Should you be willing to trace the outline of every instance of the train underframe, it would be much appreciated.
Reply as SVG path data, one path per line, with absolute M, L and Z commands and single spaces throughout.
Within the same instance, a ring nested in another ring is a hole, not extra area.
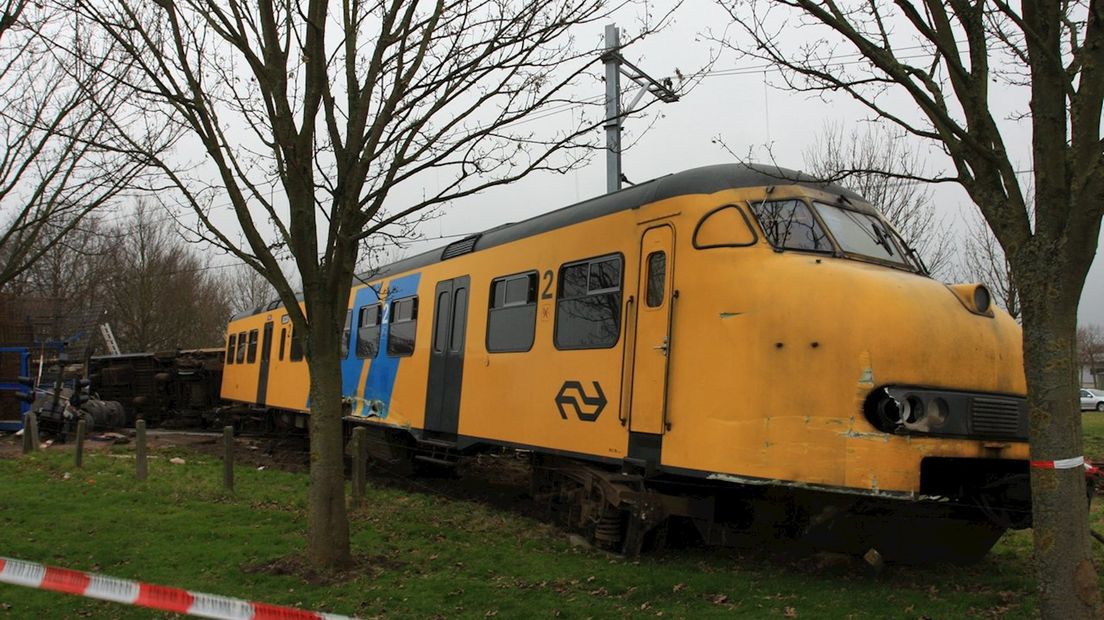
M 706 545 L 752 547 L 774 544 L 782 549 L 830 551 L 901 563 L 972 563 L 983 557 L 1007 529 L 1029 528 L 1031 516 L 1027 464 L 1022 461 L 962 459 L 927 459 L 922 467 L 922 492 L 916 497 L 821 489 L 782 483 L 743 484 L 684 475 L 652 474 L 636 467 L 619 467 L 567 456 L 528 451 L 531 467 L 530 497 L 547 508 L 555 520 L 584 536 L 601 548 L 631 556 L 665 544 L 669 537 L 698 539 Z M 455 444 L 433 439 L 419 439 L 410 432 L 366 424 L 369 458 L 408 473 L 423 467 L 450 467 L 473 452 L 504 448 L 484 444 L 457 451 Z

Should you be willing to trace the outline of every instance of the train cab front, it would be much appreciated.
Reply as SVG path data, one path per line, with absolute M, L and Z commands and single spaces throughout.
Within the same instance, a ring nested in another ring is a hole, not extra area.
M 857 197 L 797 186 L 773 188 L 739 202 L 758 241 L 738 247 L 697 249 L 703 280 L 684 279 L 683 322 L 676 327 L 674 359 L 717 359 L 720 363 L 676 368 L 670 429 L 664 441 L 665 456 L 714 473 L 713 479 L 865 498 L 879 511 L 893 505 L 898 517 L 914 507 L 953 519 L 980 514 L 999 529 L 1030 525 L 1026 393 L 1022 356 L 1022 331 L 1014 319 L 994 305 L 990 291 L 978 284 L 948 285 L 931 278 L 920 258 L 877 211 Z M 733 283 L 727 287 L 714 286 L 709 298 L 693 296 L 694 287 L 717 281 Z M 695 428 L 679 427 L 680 411 L 695 411 Z

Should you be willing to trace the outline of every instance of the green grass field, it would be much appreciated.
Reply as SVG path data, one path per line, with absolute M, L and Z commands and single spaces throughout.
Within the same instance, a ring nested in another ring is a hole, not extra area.
M 88 455 L 85 470 L 72 469 L 71 454 L 54 451 L 14 460 L 0 460 L 0 555 L 235 597 L 371 618 L 545 617 L 550 618 L 658 617 L 673 618 L 747 617 L 870 618 L 1034 617 L 1035 611 L 1029 532 L 1008 533 L 984 561 L 972 567 L 887 568 L 878 574 L 860 561 L 825 555 L 798 558 L 709 548 L 676 549 L 631 560 L 569 545 L 567 536 L 555 527 L 471 502 L 390 489 L 370 489 L 367 507 L 352 516 L 353 546 L 362 566 L 336 578 L 310 580 L 255 569 L 303 551 L 306 475 L 239 467 L 235 495 L 220 491 L 221 465 L 216 459 L 189 453 L 185 465 L 171 465 L 165 457 L 151 461 L 150 481 L 136 482 L 126 453 Z M 162 616 L 147 610 L 0 584 L 0 618 L 146 618 Z M 1086 414 L 1087 453 L 1104 456 L 1104 415 Z M 1104 509 L 1094 508 L 1094 528 L 1104 532 Z M 1097 563 L 1104 565 L 1104 547 L 1096 546 Z
M 1095 460 L 1104 460 L 1104 413 L 1096 412 L 1090 413 L 1082 413 L 1083 431 L 1084 451 L 1086 457 Z

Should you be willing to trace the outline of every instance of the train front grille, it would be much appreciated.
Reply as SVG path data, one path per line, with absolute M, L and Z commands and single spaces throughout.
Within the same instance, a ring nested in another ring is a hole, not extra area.
M 979 435 L 1016 437 L 1019 433 L 1020 427 L 1020 404 L 1017 400 L 991 397 L 973 397 L 971 404 L 971 433 Z

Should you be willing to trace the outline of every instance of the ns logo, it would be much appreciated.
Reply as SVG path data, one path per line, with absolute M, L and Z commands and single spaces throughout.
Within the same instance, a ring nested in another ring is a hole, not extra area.
M 596 395 L 588 395 L 580 381 L 569 380 L 564 382 L 555 398 L 555 402 L 562 419 L 568 420 L 568 410 L 573 410 L 578 419 L 585 422 L 595 422 L 607 404 L 607 400 L 598 381 L 591 381 Z

